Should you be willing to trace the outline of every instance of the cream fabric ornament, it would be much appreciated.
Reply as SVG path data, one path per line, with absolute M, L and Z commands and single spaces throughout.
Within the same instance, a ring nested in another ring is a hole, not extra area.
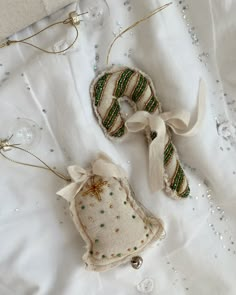
M 76 226 L 86 244 L 86 252 L 83 257 L 88 270 L 99 271 L 105 271 L 117 266 L 128 261 L 132 261 L 134 268 L 140 267 L 142 260 L 137 258 L 137 254 L 141 252 L 148 246 L 162 237 L 164 232 L 162 221 L 156 218 L 139 204 L 134 199 L 134 194 L 126 178 L 125 173 L 122 168 L 116 165 L 105 154 L 100 154 L 93 163 L 91 168 L 86 170 L 78 166 L 72 166 L 67 169 L 73 181 L 67 186 L 57 193 L 69 202 L 71 215 Z
M 187 136 L 192 136 L 196 133 L 203 118 L 205 97 L 205 85 L 201 79 L 200 84 L 198 98 L 198 117 L 194 125 L 189 129 L 190 114 L 184 110 L 176 110 L 169 112 L 163 112 L 152 81 L 147 75 L 138 69 L 121 66 L 113 66 L 102 73 L 92 82 L 90 90 L 94 110 L 100 124 L 106 136 L 111 139 L 117 139 L 121 138 L 128 132 L 134 132 L 145 131 L 149 145 L 149 179 L 150 187 L 153 192 L 158 191 L 164 188 L 171 197 L 176 198 L 186 198 L 190 194 L 190 190 L 186 176 L 181 166 L 177 152 L 171 140 L 171 131 L 178 135 Z M 135 113 L 127 121 L 122 117 L 120 101 L 125 100 L 132 106 Z

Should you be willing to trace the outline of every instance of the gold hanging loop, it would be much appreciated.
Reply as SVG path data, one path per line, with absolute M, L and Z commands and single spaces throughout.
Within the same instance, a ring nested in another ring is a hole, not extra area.
M 47 170 L 51 172 L 58 177 L 66 181 L 71 181 L 70 177 L 64 175 L 56 171 L 47 164 L 37 156 L 31 152 L 23 148 L 19 147 L 19 144 L 12 144 L 8 141 L 12 138 L 12 136 L 8 139 L 0 140 L 0 155 L 9 161 L 14 163 L 17 164 L 25 166 L 37 168 Z M 12 149 L 17 149 L 26 153 L 30 155 L 36 159 L 44 165 L 42 166 L 37 165 L 21 162 L 17 161 L 12 159 L 5 155 L 5 152 L 9 151 Z
M 66 52 L 68 50 L 74 45 L 78 38 L 79 32 L 77 27 L 80 23 L 81 21 L 79 17 L 80 16 L 86 14 L 87 14 L 87 12 L 79 14 L 75 11 L 74 11 L 70 13 L 69 12 L 69 17 L 66 19 L 62 21 L 57 22 L 50 25 L 36 33 L 26 38 L 19 40 L 8 40 L 0 45 L 0 48 L 7 47 L 5 46 L 10 46 L 11 44 L 20 43 L 28 45 L 46 53 L 53 54 L 57 54 Z M 68 24 L 72 25 L 76 32 L 75 38 L 69 46 L 62 50 L 56 51 L 50 51 L 42 48 L 31 43 L 26 40 L 28 40 L 36 36 L 50 28 L 57 25 L 61 25 L 59 24 Z
M 125 33 L 138 25 L 143 22 L 147 20 L 153 16 L 157 13 L 168 7 L 168 6 L 172 4 L 172 2 L 170 2 L 154 10 L 146 16 L 139 20 L 134 23 L 125 29 L 116 36 L 110 45 L 108 51 L 106 61 L 106 63 L 108 66 L 110 54 L 113 46 L 117 39 L 119 38 Z

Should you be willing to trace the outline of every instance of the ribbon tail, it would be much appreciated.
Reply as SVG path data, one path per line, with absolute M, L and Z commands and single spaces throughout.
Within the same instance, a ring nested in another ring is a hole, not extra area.
M 78 192 L 80 190 L 80 186 L 76 183 L 72 183 L 68 185 L 57 192 L 56 194 L 60 196 L 69 202 L 73 201 L 72 200 Z
M 187 136 L 192 136 L 196 135 L 199 130 L 200 126 L 202 123 L 204 118 L 205 112 L 206 94 L 206 86 L 205 82 L 201 79 L 200 78 L 199 86 L 197 102 L 197 118 L 194 124 L 189 130 L 183 131 L 176 129 L 173 130 L 175 134 L 184 136 L 189 137 Z
M 80 183 L 78 182 L 83 182 L 88 176 L 88 171 L 87 171 L 81 167 L 77 165 L 72 165 L 74 166 L 70 166 L 67 168 L 69 175 L 70 175 L 72 180 L 75 182 Z
M 164 146 L 163 141 L 158 142 L 159 138 L 158 139 L 154 139 L 154 141 L 150 144 L 149 151 L 149 178 L 151 191 L 154 192 L 158 191 L 163 189 L 164 185 Z

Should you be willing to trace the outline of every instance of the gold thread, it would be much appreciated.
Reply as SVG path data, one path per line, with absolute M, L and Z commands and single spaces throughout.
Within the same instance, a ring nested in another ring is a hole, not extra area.
M 165 162 L 165 167 L 167 167 L 169 165 L 175 154 L 175 149 L 166 163 Z
M 151 96 L 149 96 L 147 101 L 146 101 L 144 105 L 144 109 L 146 109 L 147 106 L 150 101 L 153 97 L 155 97 L 153 94 L 152 90 L 150 95 Z
M 177 174 L 180 164 L 178 160 L 176 160 L 176 168 L 173 176 L 172 177 L 171 181 L 171 185 L 173 185 L 175 180 L 175 178 Z
M 115 101 L 116 103 L 116 98 L 112 98 L 111 104 L 110 105 L 106 111 L 106 112 L 103 118 L 102 117 L 102 122 L 103 124 L 106 119 L 109 113 L 114 105 L 113 105 Z
M 177 195 L 179 195 L 183 194 L 184 190 L 185 192 L 188 187 L 188 182 L 187 182 L 185 174 L 184 177 L 179 189 L 179 192 L 178 190 Z M 186 179 L 186 184 L 186 188 L 185 185 L 184 187 L 185 181 Z
M 147 77 L 144 77 L 147 81 L 145 88 L 143 92 L 140 97 L 138 97 L 137 101 L 134 103 L 138 104 L 140 101 L 141 103 L 141 101 L 145 95 L 145 93 L 149 86 L 149 88 L 151 88 L 149 84 L 147 79 L 145 78 Z
M 131 81 L 134 77 L 136 75 L 137 71 L 134 71 L 132 75 L 131 75 L 127 84 L 124 91 L 124 95 L 127 95 L 127 97 L 131 96 L 126 93 L 127 90 L 128 92 L 128 88 L 130 85 Z
M 135 91 L 137 86 L 138 86 L 141 75 L 141 72 L 140 74 L 137 70 L 136 73 L 138 73 L 135 83 L 135 85 L 131 91 L 130 96 L 129 96 L 132 101 L 132 97 Z
M 116 72 L 115 72 L 112 74 L 120 73 L 116 80 L 115 85 L 113 91 L 113 96 L 117 98 L 120 98 L 115 96 L 118 85 L 119 81 L 121 78 L 121 77 L 123 74 L 128 68 L 126 66 L 123 70 Z
M 51 54 L 57 54 L 65 52 L 71 48 L 74 45 L 78 38 L 79 32 L 76 26 L 77 25 L 79 25 L 80 21 L 76 22 L 74 20 L 72 14 L 75 12 L 73 12 L 69 14 L 69 18 L 65 19 L 65 20 L 54 23 L 50 25 L 36 33 L 26 38 L 19 40 L 7 40 L 5 43 L 1 44 L 0 43 L 0 48 L 2 48 L 10 45 L 16 43 L 21 43 L 35 48 L 43 52 Z M 39 47 L 31 43 L 30 43 L 26 41 L 32 38 L 50 28 L 60 24 L 71 24 L 74 28 L 76 31 L 76 35 L 74 39 L 70 45 L 66 48 L 62 50 L 56 51 L 50 51 Z M 86 13 L 78 14 L 77 16 L 83 15 L 88 13 L 89 12 L 84 12 Z
M 96 183 L 95 181 L 95 177 L 94 175 L 91 179 L 91 180 L 90 184 L 87 183 L 88 188 L 84 193 L 83 191 L 82 196 L 87 196 L 91 194 L 93 196 L 99 201 L 102 201 L 101 194 L 103 191 L 103 186 L 107 185 L 108 182 L 106 181 L 101 180 L 103 179 L 98 179 Z
M 158 108 L 159 110 L 158 106 L 159 108 L 159 103 L 157 99 L 157 102 L 157 103 L 155 107 L 152 112 L 149 113 L 154 113 Z M 156 97 L 154 98 L 158 99 Z
M 183 191 L 176 196 L 179 198 L 183 198 L 181 196 L 186 193 L 187 189 L 188 191 L 189 185 L 187 181 L 186 186 L 187 187 L 183 190 L 185 191 Z
M 112 136 L 124 125 L 124 121 L 121 115 L 119 114 L 120 115 L 119 118 L 121 119 L 121 123 L 120 124 L 114 131 L 110 132 L 110 136 Z
M 108 51 L 106 61 L 106 63 L 108 66 L 110 54 L 113 46 L 117 39 L 119 38 L 125 33 L 131 29 L 135 27 L 141 23 L 147 20 L 153 16 L 157 13 L 166 8 L 171 4 L 173 3 L 171 2 L 170 2 L 156 9 L 146 16 L 142 18 L 143 19 L 137 21 L 124 30 L 116 36 L 110 45 Z
M 57 176 L 62 179 L 66 181 L 71 181 L 71 180 L 68 176 L 64 176 L 64 175 L 54 170 L 42 160 L 34 154 L 31 152 L 25 149 L 20 147 L 15 144 L 5 143 L 8 141 L 0 141 L 0 155 L 11 162 L 21 165 L 31 167 L 42 169 L 50 171 Z M 5 146 L 6 147 L 17 149 L 29 154 L 30 155 L 35 158 L 43 164 L 45 166 L 41 166 L 27 163 L 21 162 L 15 160 L 10 158 L 4 154 L 2 152 Z M 4 146 L 3 147 L 2 142 L 4 142 Z
M 137 102 L 137 103 L 139 102 L 140 104 L 144 104 L 145 108 L 146 107 L 146 103 L 144 97 L 146 94 L 147 93 L 145 93 L 149 86 L 150 91 L 153 96 L 155 96 L 153 93 L 153 92 L 150 82 L 149 84 L 149 79 L 146 79 L 148 78 L 144 76 L 144 77 L 147 81 L 147 85 L 146 86 L 145 91 L 143 91 L 142 95 L 140 97 Z M 149 96 L 148 99 L 150 98 Z
M 114 120 L 113 125 L 112 123 L 112 127 L 111 125 L 110 128 L 106 131 L 109 133 L 115 125 L 117 120 L 119 119 L 117 118 L 121 118 L 120 112 L 119 112 Z

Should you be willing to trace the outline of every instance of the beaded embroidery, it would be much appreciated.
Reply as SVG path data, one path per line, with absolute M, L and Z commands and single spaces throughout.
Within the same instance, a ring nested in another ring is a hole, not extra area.
M 151 80 L 147 75 L 139 70 L 126 67 L 119 67 L 115 66 L 98 76 L 93 82 L 91 86 L 91 95 L 93 102 L 94 111 L 105 134 L 111 139 L 123 137 L 126 133 L 125 120 L 121 115 L 120 100 L 123 96 L 129 102 L 135 111 L 142 110 L 152 113 L 161 113 L 161 106 L 158 100 L 155 89 Z M 166 135 L 164 155 L 165 179 L 164 179 L 166 190 L 173 198 L 186 198 L 190 193 L 190 191 L 186 177 L 178 159 L 178 156 L 175 148 L 170 139 L 170 135 Z M 150 142 L 157 136 L 152 130 L 146 130 L 147 136 Z
M 107 181 L 102 181 L 101 179 L 96 182 L 95 179 L 95 177 L 91 177 L 90 183 L 87 183 L 86 185 L 88 189 L 81 195 L 86 196 L 90 195 L 96 197 L 96 199 L 100 201 L 102 200 L 101 195 L 103 192 L 103 188 L 106 184 L 107 186 Z
M 80 167 L 74 165 L 72 170 L 68 169 L 72 178 L 77 180 L 73 182 L 57 193 L 68 201 L 70 205 L 71 215 L 78 230 L 86 243 L 86 252 L 83 257 L 88 270 L 99 271 L 105 271 L 126 262 L 131 261 L 132 257 L 136 256 L 152 243 L 156 241 L 162 237 L 164 231 L 162 221 L 156 218 L 134 201 L 134 194 L 129 185 L 124 173 L 120 167 L 112 163 L 111 160 L 103 155 L 94 162 L 92 167 L 96 166 L 94 171 L 100 169 L 107 177 L 95 174 L 90 170 L 84 170 Z M 110 176 L 107 176 L 110 173 L 109 166 L 114 173 Z M 93 206 L 90 206 L 91 198 L 93 199 Z

